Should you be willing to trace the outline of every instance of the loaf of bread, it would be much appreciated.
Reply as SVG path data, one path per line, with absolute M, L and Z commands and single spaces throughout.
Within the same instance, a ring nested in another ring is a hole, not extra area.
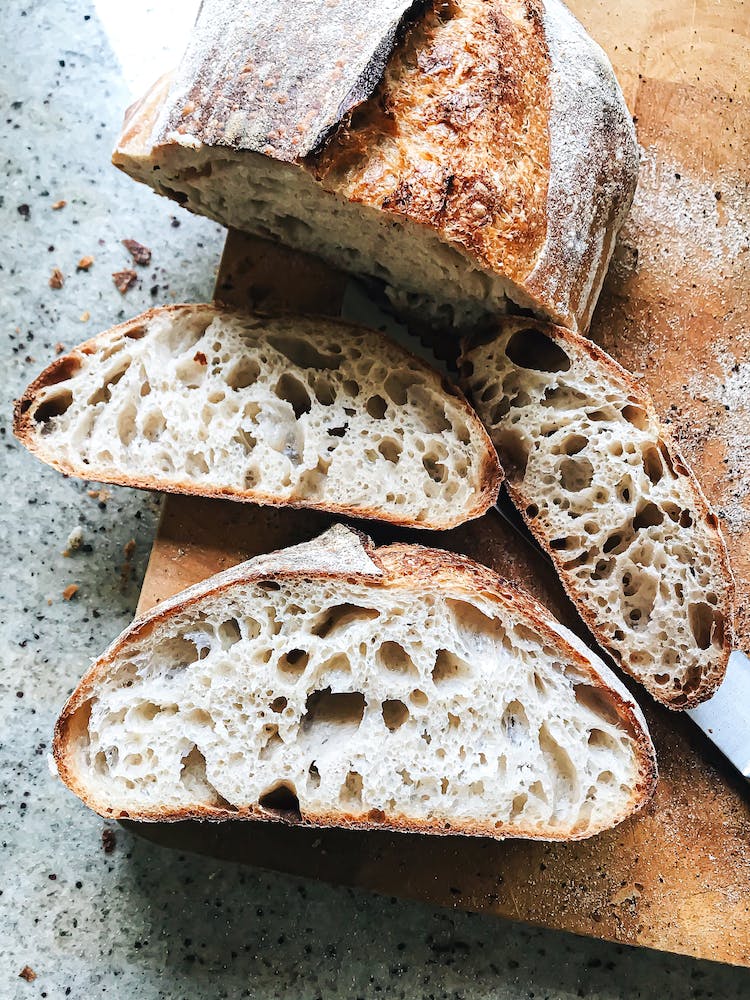
M 482 514 L 497 498 L 501 473 L 493 446 L 482 425 L 459 392 L 431 368 L 379 333 L 328 319 L 305 317 L 262 317 L 232 312 L 210 305 L 182 305 L 154 309 L 104 333 L 57 360 L 36 379 L 16 405 L 15 434 L 37 456 L 66 474 L 110 483 L 262 503 L 306 506 L 423 528 L 448 528 Z
M 204 0 L 187 52 L 174 76 L 163 78 L 128 114 L 113 159 L 124 171 L 198 214 L 320 256 L 335 266 L 379 281 L 398 309 L 446 327 L 470 325 L 517 305 L 573 328 L 587 329 L 619 229 L 631 202 L 637 179 L 638 153 L 632 121 L 608 59 L 559 0 L 453 0 L 449 3 L 408 4 L 379 0 L 368 3 L 287 0 Z
M 215 819 L 276 819 L 303 824 L 561 840 L 587 837 L 619 822 L 647 802 L 657 777 L 653 747 L 638 707 L 604 664 L 527 595 L 515 591 L 488 570 L 459 555 L 416 546 L 396 545 L 374 550 L 367 538 L 337 525 L 315 540 L 252 560 L 205 581 L 162 604 L 129 627 L 90 668 L 64 708 L 55 728 L 53 754 L 60 777 L 84 802 L 103 816 L 144 820 Z
M 611 358 L 586 339 L 560 328 L 528 319 L 506 319 L 494 333 L 464 345 L 462 381 L 489 431 L 504 465 L 510 495 L 539 543 L 549 552 L 565 586 L 598 642 L 659 701 L 674 709 L 691 708 L 710 697 L 723 678 L 733 639 L 733 582 L 719 525 L 695 478 L 673 444 L 646 391 Z

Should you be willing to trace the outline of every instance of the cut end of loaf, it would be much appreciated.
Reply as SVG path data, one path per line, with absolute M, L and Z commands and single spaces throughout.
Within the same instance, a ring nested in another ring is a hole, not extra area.
M 171 600 L 125 632 L 85 676 L 58 720 L 53 748 L 62 780 L 103 816 L 165 821 L 187 818 L 279 819 L 287 822 L 442 833 L 567 840 L 590 836 L 628 817 L 650 797 L 656 774 L 653 749 L 640 713 L 600 661 L 577 652 L 533 604 L 476 564 L 440 551 L 402 545 L 371 551 L 349 533 L 331 544 L 330 533 L 312 543 L 246 563 Z
M 112 483 L 264 503 L 306 506 L 417 527 L 443 529 L 481 515 L 495 502 L 502 474 L 492 445 L 480 422 L 461 395 L 423 362 L 377 332 L 314 317 L 259 317 L 230 312 L 206 305 L 156 308 L 90 341 L 54 363 L 30 386 L 16 407 L 14 429 L 20 440 L 41 458 L 68 474 Z
M 498 332 L 463 348 L 463 383 L 489 431 L 507 471 L 509 492 L 538 541 L 548 550 L 572 599 L 601 645 L 658 700 L 674 709 L 689 709 L 710 697 L 724 676 L 733 638 L 733 583 L 717 517 L 709 507 L 694 476 L 677 452 L 643 388 L 609 357 L 585 339 L 548 324 L 516 319 L 503 322 Z

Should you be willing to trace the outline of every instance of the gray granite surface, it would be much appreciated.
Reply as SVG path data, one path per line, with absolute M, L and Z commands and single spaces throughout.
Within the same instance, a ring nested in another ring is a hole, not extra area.
M 121 175 L 109 164 L 109 154 L 129 92 L 107 36 L 148 6 L 4 0 L 0 6 L 1 164 L 0 324 L 2 405 L 0 412 L 2 582 L 0 699 L 0 997 L 140 998 L 308 997 L 615 998 L 737 998 L 750 996 L 750 977 L 743 971 L 412 904 L 161 850 L 113 826 L 114 841 L 102 840 L 107 826 L 50 777 L 45 759 L 55 714 L 87 663 L 131 619 L 158 512 L 158 497 L 64 479 L 23 452 L 11 436 L 11 401 L 61 344 L 68 347 L 155 302 L 209 297 L 223 237 L 217 226 L 188 216 Z M 121 297 L 110 275 L 130 262 L 119 240 L 132 237 L 153 248 L 153 263 L 138 270 L 139 284 Z M 82 548 L 64 557 L 69 533 L 82 528 Z M 47 284 L 53 266 L 64 273 L 64 288 L 55 291 Z M 95 258 L 89 271 L 76 271 L 76 263 L 87 254 Z M 132 538 L 136 542 L 132 568 L 123 551 Z M 37 975 L 30 983 L 18 976 L 27 964 Z M 70 601 L 62 599 L 70 583 L 80 588 Z M 144 34 L 143 52 L 159 41 Z

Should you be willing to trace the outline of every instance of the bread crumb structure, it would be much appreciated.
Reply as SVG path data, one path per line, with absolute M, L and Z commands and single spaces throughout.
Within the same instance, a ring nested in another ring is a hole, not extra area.
M 249 817 L 489 835 L 564 839 L 587 836 L 624 818 L 648 798 L 655 778 L 654 752 L 638 709 L 607 668 L 531 600 L 515 593 L 485 568 L 448 553 L 411 546 L 366 549 L 357 534 L 339 525 L 315 541 L 251 561 L 193 588 L 131 627 L 92 668 L 66 706 L 56 731 L 55 755 L 64 781 L 102 815 L 154 819 Z
M 34 382 L 16 410 L 16 433 L 35 453 L 62 471 L 88 479 L 267 503 L 304 505 L 424 527 L 446 528 L 482 514 L 496 499 L 501 474 L 493 446 L 480 422 L 461 395 L 424 363 L 378 333 L 321 318 L 264 318 L 226 312 L 211 306 L 180 306 L 154 310 L 94 339 L 52 365 Z
M 507 320 L 497 334 L 466 348 L 463 359 L 464 384 L 497 447 L 507 474 L 509 492 L 535 536 L 550 553 L 564 583 L 596 637 L 622 667 L 640 681 L 654 697 L 673 708 L 688 708 L 709 697 L 723 678 L 732 642 L 733 584 L 718 521 L 656 414 L 650 396 L 607 355 L 586 340 L 559 328 L 526 320 Z

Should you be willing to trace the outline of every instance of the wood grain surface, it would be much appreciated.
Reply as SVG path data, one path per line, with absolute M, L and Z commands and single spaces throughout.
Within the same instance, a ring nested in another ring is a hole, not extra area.
M 622 234 L 590 334 L 644 379 L 723 521 L 738 586 L 739 645 L 750 650 L 750 237 L 748 200 L 750 149 L 750 18 L 743 3 L 619 0 L 597 3 L 575 0 L 570 6 L 611 57 L 636 120 L 643 151 L 639 189 L 631 216 Z M 650 808 L 609 833 L 580 844 L 560 845 L 289 828 L 275 824 L 127 824 L 141 835 L 165 845 L 439 904 L 489 913 L 609 939 L 750 966 L 750 793 L 688 719 L 665 711 L 639 693 L 656 743 L 662 776 Z M 314 536 L 330 519 L 317 513 L 168 497 L 138 606 L 142 611 L 187 585 L 254 554 Z M 234 233 L 228 237 L 216 297 L 237 304 L 339 314 L 347 279 L 313 260 Z M 439 536 L 418 533 L 415 539 L 464 552 L 531 590 L 566 622 L 582 630 L 548 565 L 492 512 L 483 519 Z M 379 542 L 408 534 L 361 523 Z

